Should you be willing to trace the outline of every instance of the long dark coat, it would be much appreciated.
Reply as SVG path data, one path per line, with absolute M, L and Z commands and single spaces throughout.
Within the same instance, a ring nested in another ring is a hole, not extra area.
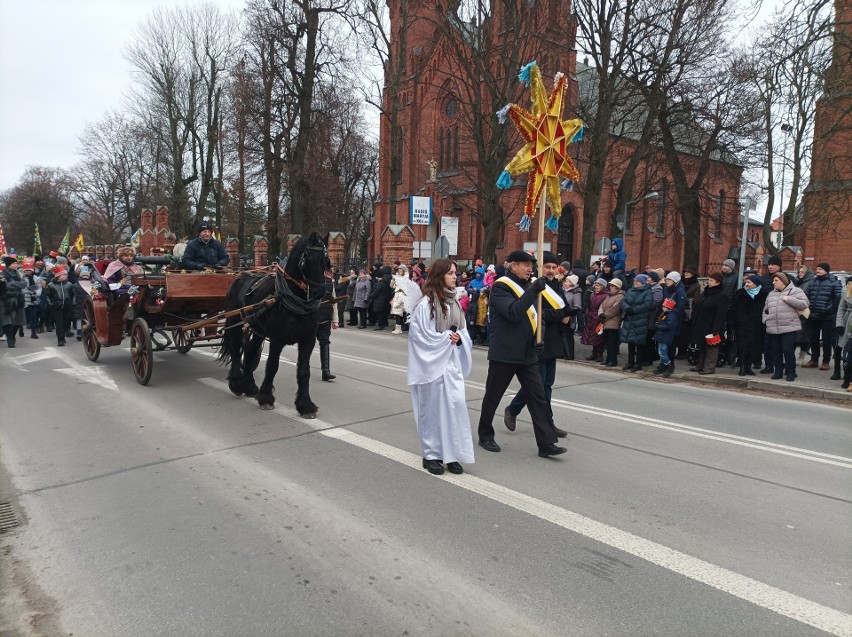
M 748 351 L 752 351 L 762 348 L 765 330 L 762 320 L 762 315 L 769 290 L 762 287 L 753 299 L 744 288 L 737 290 L 732 301 L 728 314 L 728 320 L 735 330 L 737 346 Z
M 581 338 L 581 343 L 595 347 L 603 346 L 603 336 L 597 334 L 595 330 L 600 322 L 598 316 L 600 306 L 607 296 L 607 292 L 605 290 L 599 293 L 593 291 L 589 297 L 588 304 L 585 310 L 585 321 Z
M 620 333 L 621 342 L 642 344 L 646 343 L 649 324 L 649 316 L 654 310 L 653 290 L 648 286 L 643 286 L 639 288 L 632 287 L 626 291 L 622 304 L 622 321 Z
M 708 285 L 697 300 L 694 311 L 691 339 L 691 343 L 703 343 L 707 334 L 723 334 L 729 303 L 728 298 L 724 293 L 724 288 L 720 285 L 712 287 Z

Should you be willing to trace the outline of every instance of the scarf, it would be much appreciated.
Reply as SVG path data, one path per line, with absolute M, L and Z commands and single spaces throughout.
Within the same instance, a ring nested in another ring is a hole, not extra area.
M 463 313 L 456 297 L 456 291 L 453 287 L 444 291 L 443 305 L 447 312 L 445 317 L 440 307 L 434 307 L 435 315 L 435 323 L 436 331 L 441 332 L 449 330 L 451 326 L 455 325 L 459 329 L 465 325 Z
M 744 288 L 749 296 L 754 299 L 761 290 L 762 286 L 759 285 L 752 289 Z

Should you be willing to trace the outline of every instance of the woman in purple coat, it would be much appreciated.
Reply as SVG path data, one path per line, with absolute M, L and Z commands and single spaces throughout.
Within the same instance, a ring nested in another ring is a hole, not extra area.
M 604 338 L 602 333 L 598 334 L 597 329 L 600 323 L 599 314 L 599 310 L 600 306 L 607 297 L 607 282 L 603 279 L 597 279 L 594 284 L 585 311 L 585 321 L 581 338 L 581 344 L 592 345 L 592 354 L 585 359 L 591 361 L 601 361 L 604 344 Z

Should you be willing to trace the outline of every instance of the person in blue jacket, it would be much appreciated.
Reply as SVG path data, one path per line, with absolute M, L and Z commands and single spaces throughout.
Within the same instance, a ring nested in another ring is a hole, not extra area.
M 623 248 L 624 243 L 622 238 L 616 238 L 612 240 L 611 249 L 607 256 L 606 264 L 611 266 L 613 272 L 617 271 L 626 272 L 626 262 L 627 254 Z
M 661 311 L 657 319 L 654 339 L 657 343 L 660 360 L 659 366 L 652 372 L 656 375 L 661 375 L 665 377 L 670 377 L 674 370 L 674 362 L 669 353 L 669 349 L 674 343 L 678 334 L 682 328 L 682 319 L 687 297 L 684 286 L 681 281 L 681 275 L 675 270 L 666 275 L 663 291 L 663 301 Z
M 211 268 L 226 267 L 229 263 L 229 259 L 224 245 L 213 237 L 213 229 L 211 225 L 205 222 L 199 226 L 198 236 L 187 244 L 182 259 L 182 267 L 191 270 L 202 270 Z

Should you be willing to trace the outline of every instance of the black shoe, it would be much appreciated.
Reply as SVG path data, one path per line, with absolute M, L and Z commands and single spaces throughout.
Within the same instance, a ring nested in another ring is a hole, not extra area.
M 783 374 L 781 373 L 774 373 L 771 379 L 776 380 L 780 380 L 783 376 Z
M 709 371 L 705 370 L 698 371 L 699 375 L 710 375 L 715 374 L 715 369 Z
M 507 406 L 504 411 L 504 424 L 509 431 L 515 431 L 516 427 L 516 415 L 512 414 L 509 407 Z
M 58 341 L 58 346 L 60 346 L 61 347 L 66 345 L 66 343 L 63 339 L 62 341 Z M 11 346 L 14 347 L 14 345 Z
M 479 446 L 486 450 L 490 452 L 500 452 L 501 450 L 500 446 L 493 440 L 479 440 Z
M 671 377 L 673 373 L 675 368 L 674 361 L 671 361 L 667 366 L 666 364 L 664 371 L 662 372 L 662 376 L 667 378 Z
M 436 475 L 440 475 L 444 473 L 444 468 L 440 460 L 434 459 L 427 459 L 423 458 L 423 468 L 427 469 L 431 474 Z
M 635 364 L 637 365 L 633 365 L 630 369 L 626 370 L 632 373 L 638 372 L 643 370 L 643 365 L 641 364 Z
M 788 382 L 792 382 L 795 380 L 796 376 L 794 375 L 790 375 L 786 376 L 786 381 Z
M 385 329 L 385 327 L 383 326 L 378 326 L 374 328 L 374 331 L 381 331 Z
M 567 452 L 566 448 L 558 446 L 552 443 L 540 448 L 538 453 L 539 457 L 549 457 L 559 455 Z
M 689 372 L 699 372 L 703 371 L 699 368 L 694 366 L 688 369 Z
M 741 367 L 739 370 L 738 375 L 742 377 L 746 375 L 746 373 L 745 369 Z
M 634 363 L 628 362 L 626 365 L 622 366 L 622 370 L 625 371 L 634 371 L 633 369 L 635 365 Z
M 37 333 L 33 331 L 30 336 L 31 339 L 38 339 L 39 337 Z
M 666 370 L 667 366 L 661 363 L 653 370 L 653 374 L 658 375 L 662 374 Z
M 328 371 L 322 371 L 322 381 L 327 381 L 325 382 L 333 381 L 336 377 L 337 376 Z
M 450 473 L 458 475 L 463 473 L 463 469 L 459 462 L 450 462 L 446 464 L 446 468 Z
M 617 362 L 607 362 L 606 364 L 605 362 L 605 367 L 611 368 L 616 367 L 617 367 Z
M 366 329 L 366 326 L 364 325 L 360 325 L 359 324 L 358 329 Z
M 750 376 L 754 376 L 756 375 L 754 371 L 750 367 L 746 367 L 745 371 L 745 375 Z
M 558 438 L 563 438 L 567 437 L 567 431 L 566 431 L 554 426 L 554 429 Z
M 830 378 L 830 380 L 840 380 L 841 378 L 840 373 L 836 371 Z
M 769 374 L 774 374 L 774 368 L 771 366 L 767 366 L 762 369 L 761 369 L 760 373 L 768 375 Z

